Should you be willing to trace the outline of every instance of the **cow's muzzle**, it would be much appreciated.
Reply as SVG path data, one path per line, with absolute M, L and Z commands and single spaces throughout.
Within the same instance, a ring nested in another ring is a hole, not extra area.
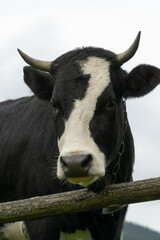
M 96 158 L 94 154 L 93 154 L 89 151 L 62 151 L 64 152 L 60 154 L 58 161 L 57 170 L 57 177 L 61 180 L 67 180 L 71 183 L 74 184 L 78 184 L 84 187 L 88 187 L 97 180 L 105 175 L 105 163 L 104 158 L 102 162 L 103 155 L 102 154 L 102 158 Z

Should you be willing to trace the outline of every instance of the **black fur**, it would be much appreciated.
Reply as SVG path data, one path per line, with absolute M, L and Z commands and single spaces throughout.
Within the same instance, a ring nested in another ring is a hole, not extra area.
M 79 66 L 80 61 L 86 60 L 88 56 L 94 56 L 104 58 L 111 63 L 110 69 L 111 83 L 104 91 L 102 95 L 98 99 L 95 113 L 89 127 L 92 137 L 99 148 L 107 157 L 111 163 L 116 161 L 118 151 L 124 139 L 125 145 L 125 150 L 121 158 L 120 168 L 115 179 L 116 183 L 132 181 L 132 171 L 134 160 L 134 147 L 132 135 L 127 121 L 127 129 L 124 136 L 124 125 L 125 115 L 122 97 L 137 97 L 145 95 L 160 83 L 160 70 L 154 67 L 146 65 L 141 65 L 132 70 L 129 74 L 117 67 L 115 54 L 98 48 L 85 48 L 72 51 L 62 56 L 53 62 L 52 67 L 52 75 L 42 72 L 30 67 L 24 67 L 24 79 L 36 96 L 20 99 L 13 101 L 7 101 L 0 104 L 0 193 L 0 202 L 8 201 L 26 198 L 35 196 L 68 191 L 74 189 L 79 189 L 79 186 L 62 182 L 56 177 L 57 160 L 59 153 L 57 142 L 57 138 L 61 136 L 64 130 L 65 126 L 64 122 L 69 116 L 74 106 L 74 99 L 82 99 L 85 95 L 88 85 L 89 75 L 83 75 Z M 61 231 L 71 233 L 78 229 L 89 229 L 92 235 L 93 240 L 120 240 L 126 208 L 124 208 L 111 215 L 103 215 L 101 210 L 62 216 L 55 216 L 32 221 L 26 221 L 27 230 L 30 236 L 31 240 L 58 240 Z M 100 191 L 104 186 L 113 182 L 112 169 L 108 168 L 104 177 L 91 185 L 89 189 L 93 191 Z
M 29 85 L 32 90 L 40 99 L 49 100 L 51 99 L 54 83 L 54 81 L 52 81 L 52 78 L 50 74 L 40 71 L 37 70 L 31 67 L 26 66 L 25 68 L 24 66 L 24 80 L 27 85 Z
M 139 97 L 143 96 L 147 94 L 155 88 L 160 82 L 160 70 L 157 68 L 153 66 L 147 65 L 139 65 L 130 72 L 126 77 L 124 81 L 124 97 L 128 98 L 129 97 Z

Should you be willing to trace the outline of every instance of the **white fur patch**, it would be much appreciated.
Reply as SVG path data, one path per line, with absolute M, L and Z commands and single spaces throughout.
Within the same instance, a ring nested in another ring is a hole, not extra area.
M 92 240 L 92 238 L 89 230 L 88 229 L 83 231 L 81 230 L 76 230 L 75 233 L 70 233 L 72 234 L 61 232 L 60 236 L 60 240 Z
M 65 123 L 65 129 L 63 134 L 58 142 L 60 152 L 60 156 L 58 160 L 58 164 L 57 175 L 61 180 L 65 178 L 60 162 L 60 157 L 63 156 L 70 155 L 75 152 L 79 154 L 91 154 L 93 158 L 92 165 L 90 169 L 89 175 L 96 176 L 92 182 L 96 180 L 99 176 L 104 176 L 105 172 L 105 167 L 106 161 L 105 156 L 100 150 L 96 144 L 91 136 L 89 129 L 89 124 L 93 117 L 95 110 L 98 98 L 109 84 L 110 82 L 110 78 L 109 69 L 110 63 L 105 60 L 106 59 L 95 57 L 90 57 L 85 61 L 81 61 L 81 68 L 84 74 L 90 74 L 89 85 L 84 98 L 81 100 L 76 100 L 74 104 L 74 108 L 71 113 L 68 120 Z M 92 183 L 89 181 L 88 185 Z M 80 183 L 83 185 L 83 182 Z
M 29 237 L 27 235 L 26 228 L 24 222 L 16 222 L 14 223 L 10 223 L 6 224 L 1 228 L 0 229 L 0 240 L 29 240 Z

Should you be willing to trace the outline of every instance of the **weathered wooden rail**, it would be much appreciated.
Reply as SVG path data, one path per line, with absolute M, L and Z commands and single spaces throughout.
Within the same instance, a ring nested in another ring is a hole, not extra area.
M 65 214 L 87 211 L 95 209 L 99 209 L 107 207 L 116 207 L 122 205 L 141 202 L 151 201 L 160 199 L 160 177 L 156 178 L 138 181 L 126 183 L 116 184 L 107 186 L 104 190 L 98 193 L 94 193 L 89 191 L 85 189 L 62 193 L 44 196 L 21 200 L 3 203 L 0 204 L 0 223 L 4 223 L 17 221 L 29 219 L 33 219 L 40 218 L 46 216 Z

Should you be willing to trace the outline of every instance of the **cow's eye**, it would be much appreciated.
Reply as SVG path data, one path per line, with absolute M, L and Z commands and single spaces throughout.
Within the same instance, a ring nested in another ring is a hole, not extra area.
M 113 109 L 115 107 L 115 103 L 116 103 L 115 99 L 110 99 L 106 104 L 106 108 L 109 109 Z

